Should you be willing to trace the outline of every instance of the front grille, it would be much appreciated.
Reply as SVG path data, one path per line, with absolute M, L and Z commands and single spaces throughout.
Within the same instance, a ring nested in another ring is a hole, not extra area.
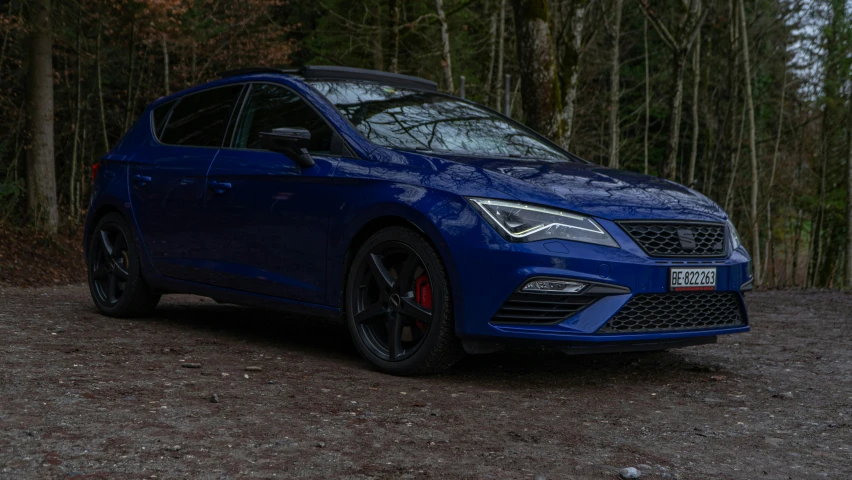
M 628 234 L 649 256 L 656 257 L 723 257 L 726 253 L 726 233 L 724 224 L 703 223 L 663 222 L 623 222 L 619 224 Z
M 552 324 L 559 323 L 578 312 L 601 297 L 600 295 L 555 294 L 514 292 L 506 301 L 490 321 L 496 324 Z
M 633 296 L 612 319 L 610 319 L 597 333 L 632 333 L 689 330 L 695 330 L 724 327 L 742 326 L 745 322 L 745 315 L 740 301 L 736 292 L 700 292 L 690 293 L 639 294 Z

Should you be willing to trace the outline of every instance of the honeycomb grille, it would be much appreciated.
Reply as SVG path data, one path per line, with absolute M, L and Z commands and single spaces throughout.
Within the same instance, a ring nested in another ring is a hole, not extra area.
M 625 222 L 620 225 L 630 236 L 649 256 L 656 257 L 723 257 L 726 253 L 726 241 L 725 226 L 721 224 L 695 223 L 626 222 Z
M 597 333 L 633 333 L 706 329 L 713 328 L 740 326 L 745 324 L 745 316 L 738 295 L 734 292 L 702 292 L 690 293 L 638 294 L 625 304 L 620 311 L 601 328 Z
M 597 295 L 592 295 L 528 293 L 514 292 L 501 307 L 492 319 L 490 323 L 499 324 L 535 324 L 542 325 L 559 323 L 578 312 L 601 297 Z

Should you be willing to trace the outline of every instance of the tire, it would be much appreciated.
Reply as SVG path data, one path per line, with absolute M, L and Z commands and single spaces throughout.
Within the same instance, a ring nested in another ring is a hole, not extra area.
M 344 293 L 344 313 L 346 322 L 354 343 L 362 356 L 381 372 L 397 375 L 419 375 L 432 374 L 445 370 L 455 364 L 464 354 L 461 343 L 455 335 L 453 302 L 447 275 L 439 254 L 421 235 L 406 227 L 390 227 L 379 231 L 366 240 L 353 257 L 347 276 Z M 432 296 L 427 303 L 425 297 L 416 298 L 417 291 L 423 295 L 428 287 Z
M 125 318 L 143 316 L 152 313 L 160 299 L 160 295 L 153 293 L 142 277 L 138 245 L 131 229 L 126 220 L 119 213 L 109 213 L 99 220 L 90 237 L 87 262 L 88 282 L 92 298 L 97 308 L 107 316 Z

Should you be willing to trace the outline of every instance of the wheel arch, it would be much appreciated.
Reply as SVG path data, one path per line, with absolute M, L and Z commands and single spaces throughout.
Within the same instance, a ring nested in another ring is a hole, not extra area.
M 413 229 L 422 235 L 438 253 L 449 278 L 456 313 L 460 314 L 463 310 L 461 306 L 460 281 L 449 245 L 444 236 L 429 216 L 412 207 L 398 204 L 391 204 L 378 209 L 371 215 L 364 215 L 348 229 L 348 235 L 344 235 L 342 254 L 329 256 L 331 262 L 329 274 L 330 292 L 335 292 L 330 295 L 329 301 L 337 303 L 344 312 L 345 283 L 351 266 L 352 259 L 360 246 L 371 236 L 382 229 L 394 226 L 401 226 Z
M 84 263 L 88 260 L 90 237 L 99 221 L 105 216 L 111 213 L 116 213 L 122 216 L 127 223 L 133 234 L 139 254 L 142 268 L 143 277 L 149 280 L 156 275 L 156 271 L 149 259 L 148 254 L 132 213 L 129 203 L 124 203 L 118 197 L 108 196 L 102 196 L 97 203 L 91 206 L 87 215 L 84 231 L 83 243 Z
M 90 238 L 99 221 L 105 216 L 111 213 L 116 213 L 125 218 L 128 222 L 128 224 L 132 224 L 126 211 L 121 208 L 115 203 L 107 201 L 101 203 L 99 206 L 92 208 L 87 216 L 87 220 L 84 230 L 84 243 L 83 241 L 84 258 L 88 258 L 88 253 Z

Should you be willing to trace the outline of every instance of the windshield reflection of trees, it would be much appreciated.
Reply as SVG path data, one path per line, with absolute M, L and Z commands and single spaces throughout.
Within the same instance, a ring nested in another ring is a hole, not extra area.
M 315 82 L 314 86 L 333 102 L 337 107 L 363 135 L 373 142 L 384 146 L 416 150 L 525 158 L 558 162 L 570 161 L 565 155 L 526 131 L 487 110 L 476 105 L 433 93 L 391 88 L 383 85 L 353 82 Z

